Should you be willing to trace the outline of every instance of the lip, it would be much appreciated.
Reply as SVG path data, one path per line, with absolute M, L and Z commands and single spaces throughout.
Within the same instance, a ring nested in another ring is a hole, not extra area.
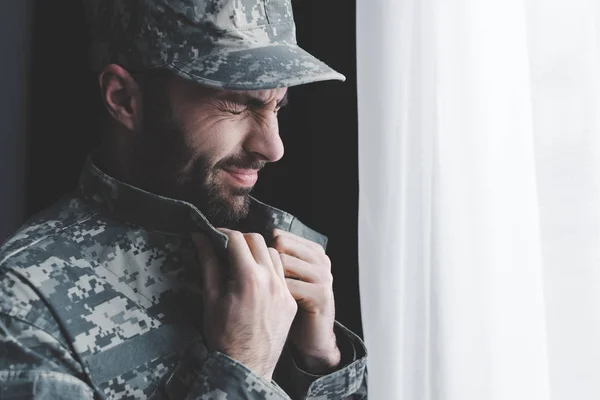
M 228 169 L 223 169 L 232 180 L 237 184 L 243 186 L 248 186 L 246 187 L 253 186 L 257 182 L 258 178 L 258 170 L 246 169 L 226 168 Z

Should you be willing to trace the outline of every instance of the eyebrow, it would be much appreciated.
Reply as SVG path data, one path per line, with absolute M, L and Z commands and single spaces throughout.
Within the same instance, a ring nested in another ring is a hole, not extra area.
M 262 99 L 258 97 L 254 96 L 250 94 L 241 94 L 237 95 L 230 96 L 232 100 L 241 104 L 254 108 L 265 108 L 268 104 Z M 289 104 L 289 99 L 288 92 L 286 92 L 283 98 L 277 102 L 277 107 L 282 108 L 280 107 L 284 107 Z

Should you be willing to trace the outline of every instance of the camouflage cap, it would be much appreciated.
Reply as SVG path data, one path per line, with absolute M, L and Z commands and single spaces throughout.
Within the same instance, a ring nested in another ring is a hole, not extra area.
M 298 46 L 296 42 L 291 0 L 83 0 L 92 34 L 92 64 L 97 71 L 110 63 L 116 63 L 131 71 L 137 72 L 153 68 L 166 68 L 178 75 L 206 86 L 234 90 L 253 90 L 292 86 L 324 80 L 346 80 L 343 76 Z

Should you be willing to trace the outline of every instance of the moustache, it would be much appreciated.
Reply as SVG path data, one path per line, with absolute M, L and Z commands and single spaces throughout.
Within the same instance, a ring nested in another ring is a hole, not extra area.
M 245 156 L 243 157 L 231 157 L 220 161 L 215 167 L 222 169 L 233 168 L 240 169 L 261 170 L 267 163 L 266 161 L 262 160 L 252 157 Z

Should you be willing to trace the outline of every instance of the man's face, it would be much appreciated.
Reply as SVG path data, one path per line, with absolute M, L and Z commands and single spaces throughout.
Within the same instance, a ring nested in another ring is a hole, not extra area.
M 278 128 L 277 113 L 287 100 L 286 88 L 257 91 L 225 91 L 206 88 L 170 74 L 157 82 L 143 86 L 143 121 L 141 131 L 135 134 L 134 146 L 129 153 L 137 159 L 138 180 L 149 190 L 162 195 L 188 201 L 197 206 L 214 225 L 232 227 L 248 213 L 250 193 L 258 177 L 258 172 L 266 163 L 280 160 L 284 151 Z

